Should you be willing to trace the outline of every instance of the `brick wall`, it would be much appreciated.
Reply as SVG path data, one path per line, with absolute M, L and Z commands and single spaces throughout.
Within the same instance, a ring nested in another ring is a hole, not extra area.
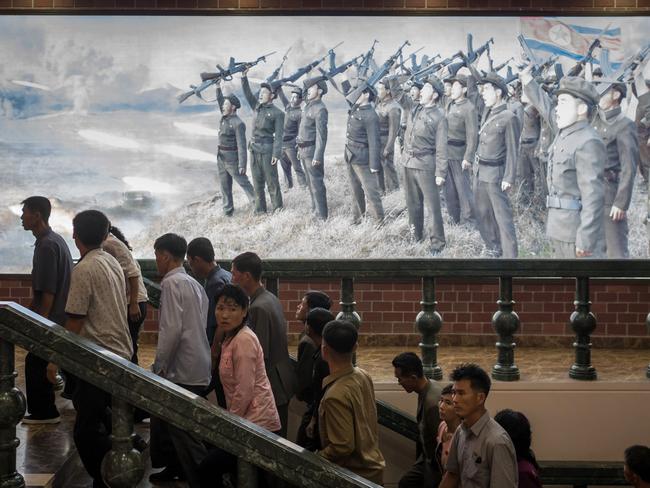
M 379 10 L 385 10 L 391 13 L 424 13 L 429 12 L 446 13 L 461 13 L 470 10 L 478 12 L 528 11 L 533 12 L 552 11 L 558 13 L 578 12 L 593 13 L 635 12 L 642 13 L 650 10 L 650 0 L 0 0 L 0 9 L 33 10 L 61 9 L 72 10 L 85 10 L 90 9 L 120 11 L 138 10 L 151 12 L 162 11 L 198 11 L 208 13 L 217 11 L 230 12 L 244 11 L 248 13 L 292 11 L 305 11 L 312 12 L 333 10 L 340 11 L 372 12 Z
M 419 281 L 355 282 L 356 311 L 362 316 L 362 341 L 367 344 L 400 346 L 417 344 L 419 336 L 414 327 L 415 318 L 420 310 L 421 286 Z M 442 314 L 443 326 L 439 342 L 444 345 L 484 345 L 494 343 L 495 334 L 491 324 L 491 317 L 497 309 L 498 280 L 439 279 L 436 283 L 437 310 Z M 617 347 L 650 347 L 650 339 L 645 323 L 646 317 L 650 310 L 650 280 L 618 280 L 614 282 L 592 280 L 590 287 L 591 292 L 592 310 L 596 315 L 598 324 L 593 343 Z M 567 346 L 573 333 L 569 325 L 569 318 L 574 309 L 574 280 L 514 280 L 513 296 L 521 324 L 517 337 L 517 343 L 524 346 L 553 345 Z M 322 290 L 329 294 L 335 304 L 332 311 L 339 312 L 340 289 L 338 280 L 313 280 L 309 281 L 281 281 L 279 293 L 293 339 L 301 330 L 301 324 L 295 320 L 295 310 L 305 291 L 311 289 Z M 24 275 L 0 276 L 0 300 L 7 300 L 29 305 L 31 291 L 29 277 Z M 157 326 L 158 311 L 149 306 L 148 318 L 145 324 L 145 338 L 154 339 Z

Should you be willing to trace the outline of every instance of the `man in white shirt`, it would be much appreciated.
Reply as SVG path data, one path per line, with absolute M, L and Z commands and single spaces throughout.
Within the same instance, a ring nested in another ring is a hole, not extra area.
M 198 395 L 202 395 L 210 381 L 211 369 L 210 348 L 205 331 L 208 309 L 208 298 L 202 286 L 185 272 L 183 263 L 187 248 L 186 240 L 179 235 L 168 233 L 158 238 L 154 243 L 155 255 L 158 272 L 162 276 L 158 343 L 155 360 L 152 369 L 154 373 Z M 150 482 L 160 482 L 186 478 L 191 488 L 198 487 L 200 482 L 196 475 L 198 465 L 207 453 L 201 441 L 188 433 L 156 418 L 151 418 L 151 452 L 152 466 L 156 468 L 165 467 L 162 472 L 151 474 Z

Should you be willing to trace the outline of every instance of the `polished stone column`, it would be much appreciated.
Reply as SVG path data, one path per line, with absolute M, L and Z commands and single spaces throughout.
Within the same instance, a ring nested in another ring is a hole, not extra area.
M 441 329 L 442 325 L 442 319 L 440 314 L 436 310 L 437 302 L 435 299 L 435 278 L 431 277 L 422 277 L 422 293 L 421 310 L 416 317 L 415 322 L 416 328 L 420 332 L 422 339 L 419 345 L 421 352 L 425 376 L 432 379 L 438 380 L 442 380 L 443 376 L 442 368 L 437 364 L 437 350 L 439 346 L 437 342 L 437 336 Z
M 573 330 L 576 334 L 576 339 L 573 345 L 575 349 L 575 361 L 569 371 L 569 376 L 574 379 L 581 380 L 593 380 L 597 379 L 597 374 L 595 369 L 591 364 L 591 349 L 590 336 L 596 328 L 597 323 L 594 314 L 590 312 L 589 289 L 589 277 L 576 277 L 576 299 L 574 302 L 575 310 L 570 317 L 570 323 Z
M 515 381 L 520 379 L 520 372 L 514 361 L 514 350 L 516 345 L 514 341 L 514 333 L 519 329 L 520 323 L 519 317 L 513 310 L 515 302 L 512 299 L 512 277 L 503 276 L 499 278 L 500 290 L 500 297 L 497 303 L 500 309 L 492 316 L 492 323 L 493 327 L 499 336 L 499 340 L 496 344 L 498 355 L 497 363 L 493 366 L 492 373 L 492 377 L 497 380 L 506 381 Z
M 353 323 L 358 331 L 361 324 L 361 318 L 355 310 L 356 304 L 354 300 L 354 293 L 353 278 L 341 278 L 341 299 L 340 303 L 341 307 L 341 311 L 336 317 L 337 320 L 345 320 Z
M 266 278 L 265 281 L 265 287 L 268 291 L 272 293 L 277 297 L 279 297 L 279 279 L 277 278 Z
M 23 476 L 16 471 L 16 450 L 19 444 L 19 440 L 16 436 L 16 426 L 25 414 L 26 408 L 25 396 L 15 386 L 15 380 L 16 376 L 14 358 L 14 345 L 0 338 L 0 488 L 25 488 L 25 482 Z
M 256 466 L 246 461 L 241 458 L 237 459 L 237 474 L 238 482 L 237 484 L 238 488 L 258 488 L 258 470 Z
M 103 459 L 101 469 L 103 481 L 111 488 L 133 488 L 139 483 L 144 474 L 144 466 L 141 453 L 133 448 L 133 407 L 121 399 L 112 397 L 112 448 Z

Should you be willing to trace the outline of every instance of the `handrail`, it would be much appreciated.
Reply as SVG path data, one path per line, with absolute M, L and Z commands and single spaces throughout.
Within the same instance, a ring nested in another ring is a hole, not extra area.
M 159 418 L 241 458 L 246 462 L 260 467 L 283 479 L 307 488 L 356 487 L 374 488 L 375 484 L 253 424 L 246 420 L 228 412 L 162 378 L 63 328 L 12 302 L 0 302 L 0 338 L 9 343 L 18 345 L 44 359 L 51 361 L 84 380 L 109 393 L 114 397 L 149 412 Z

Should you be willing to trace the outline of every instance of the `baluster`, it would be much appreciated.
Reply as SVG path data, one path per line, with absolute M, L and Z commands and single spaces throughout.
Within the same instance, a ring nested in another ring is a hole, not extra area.
M 272 293 L 277 297 L 279 297 L 279 279 L 276 277 L 269 277 L 265 279 L 265 287 L 268 291 Z
M 15 387 L 15 377 L 16 377 L 14 357 L 14 345 L 0 338 L 0 488 L 25 488 L 25 482 L 23 476 L 16 471 L 16 450 L 20 442 L 16 435 L 16 426 L 25 414 L 26 406 L 25 398 L 21 391 Z
M 513 310 L 515 302 L 512 298 L 512 277 L 504 276 L 499 278 L 500 288 L 500 297 L 497 303 L 500 309 L 493 315 L 492 324 L 500 339 L 496 344 L 498 355 L 497 363 L 493 366 L 492 373 L 492 377 L 497 380 L 506 381 L 515 381 L 520 379 L 520 372 L 514 361 L 514 350 L 516 345 L 514 341 L 514 333 L 519 329 L 520 323 L 519 317 Z
M 144 474 L 144 466 L 141 453 L 134 449 L 133 444 L 134 435 L 133 430 L 133 407 L 123 400 L 112 397 L 112 433 L 111 437 L 112 447 L 102 461 L 101 471 L 104 482 L 111 488 L 133 488 L 139 483 Z
M 354 300 L 354 295 L 353 278 L 341 278 L 341 299 L 340 303 L 341 307 L 341 311 L 336 317 L 337 320 L 345 320 L 351 322 L 359 330 L 361 323 L 361 318 L 355 310 L 356 303 Z
M 256 466 L 248 462 L 241 458 L 238 458 L 237 462 L 237 466 L 238 488 L 258 488 L 258 470 Z
M 437 302 L 435 299 L 435 278 L 431 277 L 422 277 L 422 293 L 421 310 L 416 317 L 415 322 L 416 328 L 420 332 L 422 339 L 419 345 L 421 352 L 425 376 L 432 379 L 438 380 L 442 380 L 443 376 L 442 368 L 437 363 L 437 350 L 439 346 L 437 342 L 437 335 L 440 331 L 442 326 L 442 319 L 440 314 L 436 310 Z
M 569 376 L 574 379 L 581 380 L 595 380 L 597 377 L 596 369 L 591 365 L 591 350 L 590 335 L 596 328 L 597 323 L 594 314 L 590 312 L 589 289 L 589 277 L 576 277 L 576 299 L 574 302 L 575 310 L 570 317 L 570 323 L 573 330 L 576 334 L 576 340 L 573 344 L 575 351 L 575 363 L 570 367 Z

